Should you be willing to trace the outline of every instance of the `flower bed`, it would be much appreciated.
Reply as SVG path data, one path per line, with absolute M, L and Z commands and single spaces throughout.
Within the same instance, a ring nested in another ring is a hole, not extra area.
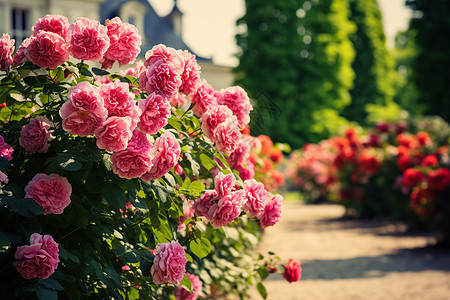
M 303 149 L 292 153 L 288 175 L 304 194 L 309 201 L 313 201 L 320 197 L 335 201 L 347 207 L 351 213 L 364 217 L 388 217 L 407 220 L 411 225 L 436 230 L 446 231 L 447 236 L 450 228 L 450 207 L 449 203 L 450 181 L 449 141 L 450 133 L 450 126 L 439 118 L 426 118 L 408 123 L 391 124 L 380 123 L 375 127 L 367 130 L 366 134 L 358 134 L 356 128 L 348 128 L 343 137 L 333 137 L 318 144 L 305 145 Z
M 200 80 L 200 69 L 194 55 L 158 44 L 145 54 L 146 60 L 116 75 L 106 71 L 117 62 L 120 66 L 133 63 L 140 51 L 141 39 L 135 27 L 116 18 L 101 23 L 80 17 L 70 25 L 65 17 L 47 15 L 32 27 L 33 35 L 22 43 L 14 55 L 14 41 L 5 33 L 0 42 L 0 123 L 0 274 L 4 298 L 29 298 L 33 294 L 40 299 L 57 299 L 58 295 L 72 299 L 96 298 L 135 299 L 194 299 L 214 294 L 222 289 L 244 296 L 250 282 L 255 283 L 262 296 L 266 296 L 262 281 L 279 261 L 273 254 L 256 257 L 252 252 L 264 227 L 276 225 L 280 218 L 282 197 L 271 193 L 250 174 L 243 176 L 246 165 L 234 160 L 244 139 L 241 130 L 249 123 L 252 106 L 246 92 L 237 86 L 216 92 L 205 80 Z M 301 266 L 291 262 L 283 268 L 289 281 L 298 281 Z M 84 62 L 101 63 L 101 68 L 91 67 Z

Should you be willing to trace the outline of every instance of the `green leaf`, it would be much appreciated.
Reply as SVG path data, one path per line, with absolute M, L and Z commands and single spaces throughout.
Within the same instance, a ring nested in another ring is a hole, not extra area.
M 91 71 L 90 72 L 87 68 L 83 67 L 80 70 L 81 75 L 82 75 L 90 77 L 94 77 L 94 76 Z
M 201 259 L 207 256 L 211 251 L 211 245 L 210 241 L 206 238 L 203 237 L 199 239 L 192 240 L 189 245 L 191 251 L 200 259 Z
M 200 157 L 199 157 L 202 164 L 208 171 L 216 165 L 213 159 L 212 159 L 208 156 L 205 154 L 204 153 L 200 154 Z
M 10 245 L 10 241 L 8 237 L 2 232 L 0 232 L 0 252 L 4 252 Z
M 116 256 L 120 259 L 125 263 L 136 263 L 140 261 L 140 255 L 137 253 L 140 253 L 131 248 L 124 245 L 116 250 Z
M 92 70 L 92 72 L 96 75 L 100 76 L 109 75 L 110 73 L 108 71 L 100 69 L 99 68 L 93 67 Z
M 30 77 L 26 77 L 23 79 L 26 84 L 30 86 L 32 86 L 36 84 L 37 82 L 37 81 L 36 77 L 32 76 L 28 76 Z
M 266 299 L 267 297 L 267 293 L 266 289 L 262 283 L 260 282 L 258 283 L 257 283 L 256 287 L 258 291 L 262 297 L 262 298 Z
M 104 192 L 103 195 L 106 201 L 110 204 L 118 208 L 123 208 L 125 204 L 126 200 L 126 196 L 124 192 L 124 191 L 117 186 L 117 184 L 111 183 L 106 183 L 104 188 Z
M 68 152 L 63 152 L 65 153 L 57 153 L 56 156 L 57 161 L 64 170 L 71 171 L 77 171 L 81 169 L 82 168 L 82 164 L 74 158 L 72 154 Z
M 38 282 L 39 285 L 49 289 L 52 289 L 58 291 L 63 291 L 64 289 L 62 285 L 57 281 L 51 278 L 46 278 L 48 279 L 39 279 Z
M 183 125 L 181 121 L 176 116 L 172 116 L 168 121 L 168 124 L 172 126 L 174 128 L 180 131 L 183 131 Z
M 269 275 L 269 270 L 268 272 L 267 268 L 263 267 L 261 268 L 260 269 L 259 267 L 258 272 L 262 280 L 266 279 Z
M 30 217 L 40 215 L 44 214 L 43 213 L 42 207 L 33 200 L 34 199 L 28 198 L 13 198 L 8 201 L 8 207 L 22 216 L 26 217 Z
M 160 201 L 164 203 L 167 201 L 169 192 L 165 187 L 159 185 L 155 185 L 155 188 L 157 196 Z
M 191 263 L 193 263 L 193 259 L 191 255 L 187 253 L 185 253 L 185 256 L 187 260 Z
M 181 280 L 181 285 L 185 287 L 186 287 L 187 290 L 191 293 L 193 292 L 192 288 L 192 284 L 190 280 L 187 276 L 186 274 L 185 274 L 182 281 Z
M 40 286 L 39 285 L 36 291 L 36 295 L 39 300 L 56 300 L 58 299 L 58 295 L 56 291 L 54 289 L 50 289 Z

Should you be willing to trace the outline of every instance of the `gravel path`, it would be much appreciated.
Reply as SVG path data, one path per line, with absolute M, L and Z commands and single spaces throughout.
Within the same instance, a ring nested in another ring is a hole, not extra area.
M 408 300 L 413 299 L 428 300 L 450 300 L 450 251 L 430 247 L 436 240 L 436 236 L 424 233 L 407 233 L 404 224 L 379 221 L 365 221 L 342 219 L 344 212 L 342 207 L 330 204 L 320 205 L 307 205 L 295 202 L 291 202 L 284 205 L 282 220 L 277 226 L 267 229 L 260 247 L 261 254 L 273 249 L 284 261 L 292 257 L 302 262 L 303 274 L 300 282 L 288 284 L 280 274 L 273 274 L 264 283 L 269 295 L 268 300 L 291 300 L 304 299 L 323 300 L 327 299 L 340 300 L 368 299 L 373 300 Z M 256 291 L 251 291 L 251 299 L 262 299 Z

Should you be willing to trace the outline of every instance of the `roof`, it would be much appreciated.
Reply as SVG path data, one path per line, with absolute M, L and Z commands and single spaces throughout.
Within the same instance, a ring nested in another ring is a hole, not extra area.
M 147 7 L 147 10 L 144 17 L 145 36 L 146 44 L 143 44 L 141 48 L 141 54 L 145 54 L 149 50 L 155 45 L 162 44 L 176 49 L 187 50 L 192 53 L 195 54 L 198 61 L 212 62 L 212 59 L 199 56 L 192 51 L 189 46 L 185 43 L 181 37 L 174 32 L 172 23 L 169 18 L 161 17 L 159 16 L 147 0 L 132 0 L 141 3 Z M 128 0 L 108 0 L 100 5 L 100 18 L 102 21 L 116 17 L 119 13 L 120 7 L 130 1 Z M 174 8 L 171 13 L 178 8 L 175 1 Z M 128 20 L 122 20 L 126 22 Z

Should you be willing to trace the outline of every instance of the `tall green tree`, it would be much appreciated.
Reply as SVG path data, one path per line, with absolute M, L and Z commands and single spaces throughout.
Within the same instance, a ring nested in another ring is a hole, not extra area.
M 255 106 L 251 127 L 254 134 L 266 133 L 270 135 L 277 141 L 291 142 L 296 141 L 296 135 L 299 131 L 292 131 L 291 122 L 296 118 L 298 91 L 297 87 L 299 76 L 296 67 L 299 61 L 300 40 L 297 31 L 299 20 L 295 13 L 298 7 L 298 0 L 277 1 L 273 0 L 246 0 L 246 14 L 237 21 L 238 28 L 243 30 L 236 37 L 237 44 L 240 49 L 238 56 L 240 60 L 239 66 L 235 69 L 236 77 L 236 83 L 243 86 L 248 92 L 250 97 L 254 100 Z
M 416 31 L 416 38 L 417 54 L 413 66 L 414 67 L 413 80 L 417 88 L 421 102 L 425 103 L 427 107 L 425 113 L 439 115 L 450 122 L 450 37 L 450 1 L 446 0 L 407 0 L 406 2 L 414 11 L 413 17 L 410 23 L 410 28 Z
M 346 124 L 346 120 L 338 115 L 350 101 L 349 90 L 352 86 L 354 75 L 351 65 L 355 52 L 348 36 L 355 30 L 354 24 L 348 20 L 349 11 L 347 0 L 287 0 L 283 1 L 267 0 L 246 0 L 246 13 L 236 24 L 244 28 L 243 32 L 237 35 L 237 43 L 241 51 L 238 55 L 240 63 L 236 70 L 236 82 L 246 88 L 250 95 L 256 102 L 253 118 L 258 121 L 251 124 L 252 128 L 270 134 L 274 140 L 289 143 L 294 147 L 299 147 L 306 142 L 314 142 L 332 133 L 336 133 L 339 124 Z
M 383 29 L 381 13 L 376 0 L 350 0 L 349 2 L 351 11 L 350 20 L 356 24 L 357 29 L 355 33 L 350 37 L 356 51 L 356 55 L 352 67 L 356 74 L 353 88 L 350 93 L 351 95 L 351 104 L 345 108 L 343 115 L 353 121 L 363 124 L 366 122 L 367 112 L 367 104 L 373 104 L 386 107 L 393 101 L 395 77 L 394 61 L 387 48 L 385 35 Z

